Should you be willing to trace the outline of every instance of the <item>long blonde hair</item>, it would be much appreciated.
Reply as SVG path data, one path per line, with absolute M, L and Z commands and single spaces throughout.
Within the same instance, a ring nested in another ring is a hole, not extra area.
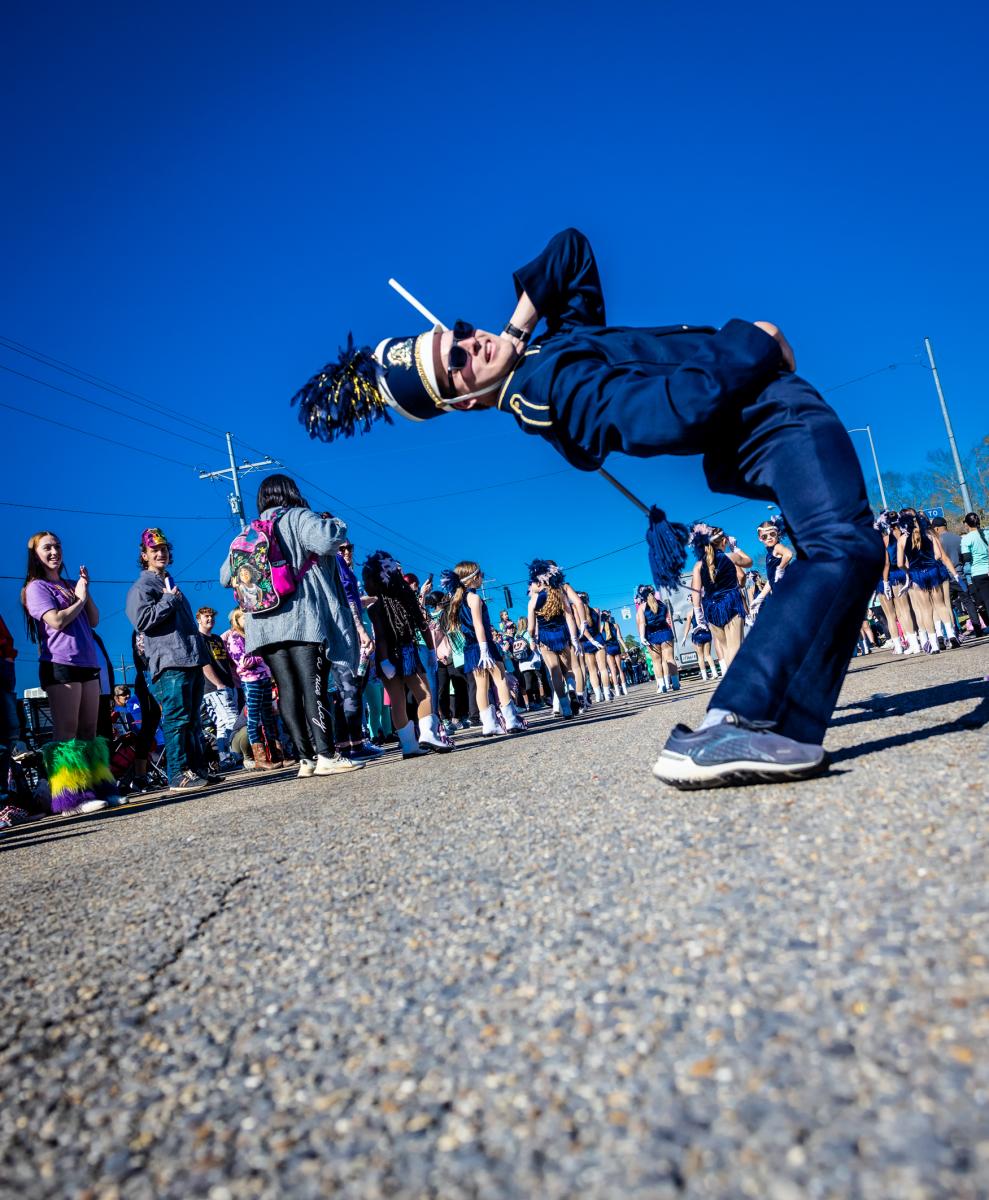
M 478 562 L 467 560 L 455 564 L 454 571 L 460 581 L 459 585 L 449 598 L 444 624 L 446 632 L 459 631 L 461 609 L 466 597 L 467 587 L 468 582 L 481 574 Z

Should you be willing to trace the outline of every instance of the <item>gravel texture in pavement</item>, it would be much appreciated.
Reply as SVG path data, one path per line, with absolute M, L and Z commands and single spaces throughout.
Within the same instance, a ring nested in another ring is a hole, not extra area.
M 655 781 L 649 768 L 672 723 L 699 721 L 714 685 L 695 682 L 669 697 L 646 685 L 569 723 L 538 714 L 525 735 L 485 742 L 474 732 L 458 735 L 456 753 L 404 762 L 394 753 L 354 775 L 311 780 L 243 774 L 192 798 L 153 798 L 102 814 L 16 828 L 0 837 L 3 984 L 0 1065 L 0 1192 L 23 1197 L 387 1197 L 679 1197 L 973 1199 L 989 1195 L 989 925 L 985 814 L 989 775 L 989 646 L 977 644 L 937 656 L 899 660 L 882 651 L 853 663 L 829 737 L 831 772 L 805 783 L 680 793 Z

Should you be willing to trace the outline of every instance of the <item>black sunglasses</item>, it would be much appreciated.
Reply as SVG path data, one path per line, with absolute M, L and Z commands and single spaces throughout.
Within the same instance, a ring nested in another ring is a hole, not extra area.
M 448 372 L 459 371 L 465 367 L 470 359 L 470 355 L 467 350 L 457 343 L 470 337 L 476 332 L 476 328 L 473 324 L 457 319 L 453 328 L 453 343 L 449 352 L 447 363 Z

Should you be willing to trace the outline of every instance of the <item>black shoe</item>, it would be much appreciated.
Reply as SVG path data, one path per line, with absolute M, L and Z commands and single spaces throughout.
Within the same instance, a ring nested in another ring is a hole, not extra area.
M 225 776 L 216 771 L 211 768 L 209 768 L 202 772 L 198 773 L 200 778 L 208 785 L 212 785 L 224 782 Z

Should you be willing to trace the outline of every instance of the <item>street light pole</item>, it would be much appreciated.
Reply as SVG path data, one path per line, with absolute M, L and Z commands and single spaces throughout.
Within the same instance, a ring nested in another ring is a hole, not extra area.
M 849 433 L 860 432 L 866 432 L 868 436 L 879 488 L 881 503 L 884 510 L 888 509 L 888 505 L 873 438 L 871 431 L 871 427 L 867 425 L 864 427 L 858 427 L 848 430 Z
M 200 471 L 199 479 L 230 479 L 234 489 L 229 499 L 232 514 L 238 521 L 242 530 L 246 529 L 246 516 L 240 486 L 239 475 L 248 472 L 281 465 L 278 461 L 268 457 L 258 462 L 237 464 L 234 455 L 232 437 L 227 431 L 226 438 L 230 467 L 214 471 Z
M 966 512 L 972 512 L 973 508 L 956 443 L 945 399 L 941 385 L 930 339 L 925 336 L 924 340 L 940 404 L 950 446 L 960 487 L 962 502 Z

